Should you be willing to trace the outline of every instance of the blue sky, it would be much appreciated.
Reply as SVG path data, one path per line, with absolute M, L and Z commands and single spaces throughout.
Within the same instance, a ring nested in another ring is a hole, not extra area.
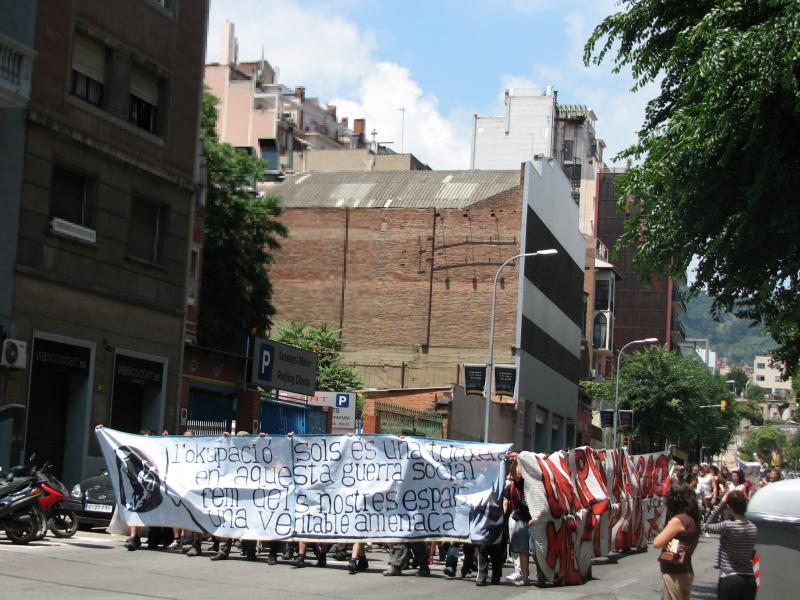
M 582 65 L 582 46 L 594 26 L 615 8 L 616 0 L 405 0 L 347 0 L 320 2 L 309 0 L 212 0 L 209 30 L 208 60 L 217 59 L 219 25 L 226 19 L 234 21 L 242 60 L 260 58 L 262 46 L 266 58 L 280 69 L 280 81 L 290 86 L 305 85 L 308 94 L 337 107 L 339 116 L 367 118 L 368 131 L 377 128 L 379 140 L 393 141 L 399 151 L 401 106 L 405 108 L 404 150 L 412 152 L 435 168 L 467 168 L 471 120 L 474 112 L 482 116 L 501 113 L 503 91 L 508 87 L 556 87 L 561 102 L 587 104 L 598 114 L 597 134 L 608 142 L 606 160 L 635 139 L 635 132 L 641 123 L 646 101 L 655 92 L 652 86 L 637 94 L 630 94 L 630 76 L 611 75 L 611 65 L 587 68 Z

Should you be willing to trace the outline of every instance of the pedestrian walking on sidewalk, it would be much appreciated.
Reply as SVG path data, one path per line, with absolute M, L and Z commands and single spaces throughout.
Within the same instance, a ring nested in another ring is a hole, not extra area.
M 683 548 L 684 557 L 680 564 L 670 564 L 660 559 L 660 566 L 662 577 L 662 600 L 689 600 L 694 576 L 691 559 L 693 553 L 698 543 L 700 530 L 700 517 L 694 489 L 690 485 L 683 483 L 672 483 L 665 501 L 668 519 L 665 527 L 655 538 L 654 547 L 660 549 L 671 544 L 675 539 Z

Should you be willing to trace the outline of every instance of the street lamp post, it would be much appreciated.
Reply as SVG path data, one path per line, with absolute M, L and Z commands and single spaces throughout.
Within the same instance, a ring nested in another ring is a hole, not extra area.
M 617 449 L 617 439 L 618 417 L 619 409 L 618 405 L 619 387 L 619 378 L 620 362 L 622 354 L 627 347 L 636 344 L 643 344 L 658 343 L 658 338 L 648 338 L 644 339 L 630 341 L 621 348 L 618 355 L 616 373 L 615 398 L 613 418 L 613 433 L 612 448 Z
M 496 296 L 497 283 L 501 272 L 508 264 L 521 257 L 550 256 L 558 253 L 557 249 L 547 249 L 534 252 L 518 254 L 506 260 L 498 269 L 494 278 L 490 320 L 487 367 L 485 381 L 484 394 L 486 401 L 483 442 L 488 442 L 490 415 L 493 366 L 493 355 Z

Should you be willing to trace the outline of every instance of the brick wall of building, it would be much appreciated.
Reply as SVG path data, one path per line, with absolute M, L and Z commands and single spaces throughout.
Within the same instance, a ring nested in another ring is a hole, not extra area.
M 362 426 L 364 433 L 381 433 L 380 416 L 376 408 L 376 402 L 387 402 L 408 409 L 419 411 L 428 411 L 437 412 L 443 415 L 443 438 L 449 438 L 449 404 L 452 400 L 452 387 L 438 389 L 374 390 L 368 392 L 365 398 L 362 416 Z M 438 403 L 447 398 L 448 404 Z
M 358 208 L 286 208 L 282 218 L 290 232 L 270 269 L 274 288 L 275 324 L 291 319 L 327 322 L 343 329 L 346 362 L 360 368 L 368 387 L 426 387 L 458 383 L 463 362 L 485 362 L 488 339 L 488 324 L 493 278 L 501 262 L 519 252 L 521 219 L 521 188 L 514 188 L 463 210 Z M 506 268 L 498 285 L 495 349 L 497 362 L 512 362 L 515 336 L 518 274 L 517 264 Z

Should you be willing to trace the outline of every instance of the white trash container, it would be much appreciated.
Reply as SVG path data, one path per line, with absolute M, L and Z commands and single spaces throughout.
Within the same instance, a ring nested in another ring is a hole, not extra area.
M 749 503 L 746 516 L 758 527 L 758 540 L 756 551 L 760 557 L 761 587 L 757 595 L 757 600 L 784 600 L 800 597 L 800 527 L 800 480 L 795 479 L 776 482 L 765 486 L 757 491 Z

